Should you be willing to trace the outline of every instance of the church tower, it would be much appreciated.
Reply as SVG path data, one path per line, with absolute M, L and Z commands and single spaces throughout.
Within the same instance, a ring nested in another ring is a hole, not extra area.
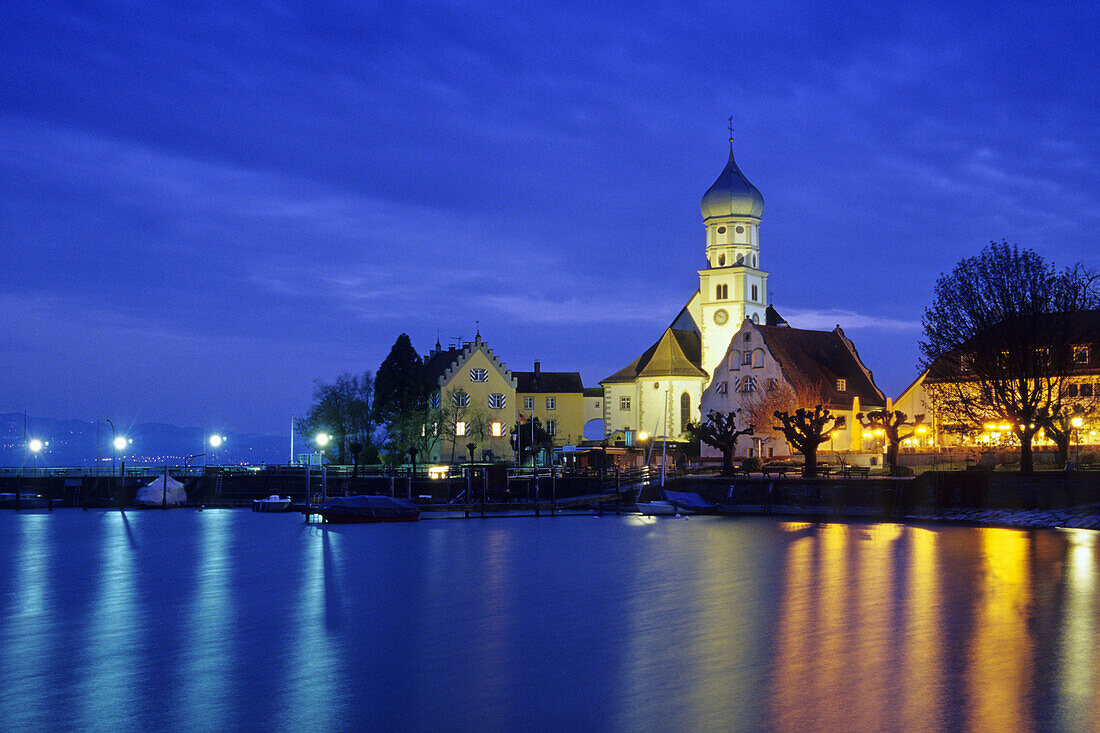
M 702 366 L 711 376 L 727 352 L 731 339 L 747 317 L 755 323 L 764 322 L 767 305 L 767 274 L 760 269 L 758 231 L 763 209 L 763 197 L 738 168 L 734 158 L 731 126 L 729 159 L 723 171 L 701 199 L 701 211 L 706 231 L 706 268 L 699 271 L 700 281 L 699 295 Z

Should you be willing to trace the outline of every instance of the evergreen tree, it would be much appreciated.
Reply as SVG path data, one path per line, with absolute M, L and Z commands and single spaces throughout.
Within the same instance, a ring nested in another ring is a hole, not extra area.
M 386 432 L 389 449 L 402 452 L 419 438 L 427 417 L 429 386 L 424 362 L 415 350 L 408 335 L 403 332 L 395 342 L 390 352 L 379 368 L 374 381 L 374 413 L 376 421 Z

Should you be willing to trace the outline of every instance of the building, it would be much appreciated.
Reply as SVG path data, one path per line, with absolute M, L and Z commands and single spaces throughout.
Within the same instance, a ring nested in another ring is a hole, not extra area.
M 516 389 L 517 408 L 520 415 L 528 419 L 537 418 L 551 437 L 555 446 L 574 445 L 582 440 L 585 422 L 585 392 L 579 372 L 542 372 L 540 362 L 535 361 L 533 372 L 512 372 L 518 383 Z
M 699 402 L 710 378 L 744 319 L 762 324 L 767 312 L 767 273 L 760 269 L 759 227 L 763 210 L 763 197 L 739 169 L 735 160 L 731 135 L 729 157 L 724 169 L 700 201 L 705 234 L 705 267 L 698 271 L 700 287 L 654 344 L 631 363 L 600 382 L 605 392 L 603 415 L 607 436 L 644 431 L 673 440 L 681 439 L 688 422 L 700 420 Z
M 776 422 L 772 414 L 776 410 L 790 410 L 822 404 L 838 417 L 831 441 L 824 448 L 837 451 L 861 451 L 867 448 L 857 413 L 885 409 L 888 400 L 875 384 L 871 371 L 863 364 L 853 343 L 838 325 L 832 332 L 790 328 L 769 306 L 766 324 L 757 324 L 747 317 L 733 336 L 721 361 L 715 368 L 701 402 L 701 413 L 741 411 L 746 422 L 754 422 L 758 434 L 739 440 L 736 453 L 740 456 L 778 457 L 790 455 L 789 447 L 781 435 L 771 429 Z M 722 455 L 715 448 L 704 444 L 701 451 L 704 458 Z
M 436 408 L 438 418 L 424 429 L 438 431 L 439 438 L 427 459 L 433 462 L 445 462 L 468 459 L 468 445 L 473 443 L 476 459 L 492 457 L 508 460 L 513 458 L 510 435 L 517 418 L 516 391 L 518 380 L 486 345 L 478 333 L 473 341 L 444 350 L 438 343 L 425 360 L 428 380 L 435 387 L 429 395 L 429 407 Z

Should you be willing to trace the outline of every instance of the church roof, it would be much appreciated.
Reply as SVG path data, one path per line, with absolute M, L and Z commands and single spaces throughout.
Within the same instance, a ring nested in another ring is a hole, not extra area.
M 760 191 L 748 181 L 735 162 L 731 138 L 730 154 L 726 166 L 718 178 L 706 192 L 701 200 L 701 210 L 704 221 L 714 217 L 727 217 L 732 216 L 749 217 L 759 219 L 762 215 L 764 203 Z
M 701 368 L 701 342 L 699 334 L 693 331 L 668 328 L 657 342 L 627 366 L 605 379 L 600 383 L 631 382 L 641 378 L 668 377 L 672 376 L 707 377 L 707 373 Z
M 790 382 L 820 391 L 824 404 L 831 405 L 850 406 L 853 397 L 859 397 L 861 407 L 885 407 L 885 398 L 860 360 L 854 347 L 839 328 L 832 331 L 816 331 L 792 328 L 788 326 L 757 326 L 771 354 L 778 362 Z M 846 379 L 846 391 L 837 390 L 837 379 Z

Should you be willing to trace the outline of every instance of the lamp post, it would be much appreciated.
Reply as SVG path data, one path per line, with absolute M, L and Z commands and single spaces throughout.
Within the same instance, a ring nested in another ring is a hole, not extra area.
M 38 455 L 44 446 L 48 446 L 48 441 L 45 442 L 36 438 L 34 438 L 28 441 L 27 445 L 34 458 L 34 472 L 37 476 L 37 465 Z
M 208 441 L 211 448 L 212 448 L 214 460 L 214 466 L 217 467 L 218 463 L 218 450 L 227 439 L 225 436 L 219 434 L 215 434 L 210 436 Z
M 1071 418 L 1071 424 L 1076 434 L 1076 449 L 1075 466 L 1079 465 L 1080 455 L 1080 429 L 1083 424 L 1083 419 L 1079 416 Z
M 327 502 L 327 479 L 326 468 L 324 462 L 324 452 L 325 448 L 329 443 L 332 436 L 326 433 L 318 432 L 314 439 L 319 451 L 319 462 L 321 469 L 321 474 L 322 484 L 321 489 L 322 503 Z
M 115 453 L 119 454 L 119 477 L 120 481 L 119 500 L 119 505 L 120 511 L 124 508 L 125 478 L 125 465 L 122 459 L 121 453 L 127 446 L 133 442 L 132 439 L 128 439 L 124 436 L 116 435 L 112 442 Z M 112 424 L 112 431 L 115 429 Z

